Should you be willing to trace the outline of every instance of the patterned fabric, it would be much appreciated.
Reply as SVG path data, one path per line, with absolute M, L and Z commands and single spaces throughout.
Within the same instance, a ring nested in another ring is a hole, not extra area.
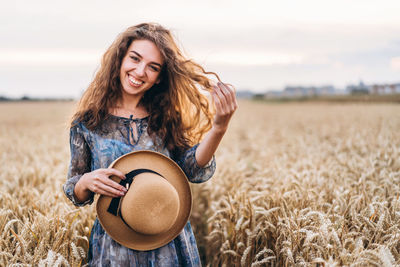
M 66 196 L 77 206 L 82 206 L 93 203 L 94 195 L 82 204 L 75 200 L 74 187 L 83 174 L 101 168 L 106 168 L 117 158 L 132 151 L 141 150 L 153 150 L 170 157 L 170 153 L 164 146 L 159 138 L 152 138 L 147 134 L 148 117 L 139 119 L 126 118 L 110 115 L 99 128 L 93 131 L 86 128 L 81 122 L 70 128 L 70 138 L 71 160 L 68 173 L 68 179 L 63 187 Z M 163 247 L 154 250 L 141 252 L 124 247 L 113 240 L 104 230 L 96 217 L 91 233 L 88 258 L 90 266 L 163 266 L 201 266 L 200 260 L 195 238 L 189 221 L 179 236 Z M 204 182 L 211 178 L 216 167 L 214 156 L 207 165 L 202 168 L 198 166 L 195 157 L 195 152 L 198 144 L 184 152 L 178 159 L 174 159 L 186 174 L 190 182 L 197 183 Z

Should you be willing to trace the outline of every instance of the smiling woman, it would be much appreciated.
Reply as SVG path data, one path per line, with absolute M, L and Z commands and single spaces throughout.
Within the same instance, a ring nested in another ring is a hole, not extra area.
M 139 96 L 139 100 L 144 94 L 144 93 L 154 85 L 160 83 L 160 73 L 164 60 L 159 50 L 153 42 L 146 40 L 134 40 L 128 48 L 128 52 L 122 61 L 120 71 L 120 77 L 123 97 L 127 98 L 134 95 Z
M 201 183 L 211 178 L 216 168 L 214 154 L 227 129 L 230 119 L 237 107 L 235 93 L 232 87 L 221 82 L 213 84 L 206 74 L 214 74 L 219 81 L 217 74 L 205 72 L 201 66 L 183 56 L 169 31 L 160 25 L 152 23 L 144 23 L 130 28 L 120 34 L 103 56 L 101 66 L 94 79 L 83 95 L 71 122 L 70 138 L 71 158 L 67 181 L 63 187 L 66 195 L 77 207 L 93 203 L 95 194 L 99 194 L 98 208 L 101 199 L 113 197 L 112 203 L 122 202 L 122 206 L 130 207 L 140 202 L 140 207 L 144 207 L 140 214 L 150 214 L 159 221 L 165 221 L 165 216 L 175 218 L 173 214 L 165 215 L 165 209 L 160 209 L 160 205 L 170 205 L 160 198 L 165 194 L 153 183 L 147 182 L 146 201 L 136 195 L 137 202 L 127 204 L 121 198 L 126 194 L 131 196 L 140 191 L 139 186 L 128 173 L 110 164 L 123 155 L 144 150 L 156 151 L 171 162 L 166 165 L 175 167 L 166 168 L 182 174 L 185 182 Z M 143 247 L 137 245 L 141 241 L 131 237 L 122 243 L 118 237 L 108 233 L 109 229 L 96 218 L 90 237 L 89 266 L 201 266 L 196 243 L 190 223 L 185 216 L 180 216 L 183 223 L 177 232 L 161 244 Z M 144 227 L 152 233 L 156 230 L 148 228 L 158 222 L 142 220 L 137 230 L 126 228 L 126 220 L 122 219 L 126 231 L 120 235 L 125 237 Z M 151 160 L 150 165 L 137 165 L 138 168 L 168 179 L 167 175 L 149 170 L 152 166 L 156 170 L 164 163 Z M 180 213 L 191 204 L 190 188 L 186 195 L 178 194 L 179 198 L 186 200 L 173 208 Z M 119 215 L 120 205 L 113 204 L 112 215 L 106 213 L 109 220 L 115 220 Z M 211 108 L 208 99 L 197 88 L 209 91 L 215 104 L 215 108 Z M 146 240 L 157 240 L 157 235 L 149 236 L 142 234 Z M 128 214 L 131 218 L 144 217 L 136 214 Z M 104 209 L 97 210 L 100 219 Z

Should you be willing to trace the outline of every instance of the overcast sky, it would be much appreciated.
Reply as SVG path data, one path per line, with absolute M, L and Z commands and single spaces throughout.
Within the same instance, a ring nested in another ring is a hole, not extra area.
M 189 57 L 193 58 L 210 70 L 219 73 L 223 80 L 233 84 L 239 89 L 247 89 L 259 92 L 270 90 L 281 90 L 287 85 L 333 85 L 340 88 L 363 81 L 368 84 L 400 81 L 400 0 L 337 0 L 333 1 L 313 0 L 260 0 L 238 1 L 216 0 L 187 1 L 182 0 L 158 1 L 71 1 L 10 1 L 0 0 L 0 95 L 15 97 L 26 95 L 40 97 L 79 97 L 92 79 L 102 55 L 117 35 L 129 26 L 148 21 L 157 22 L 172 30 Z

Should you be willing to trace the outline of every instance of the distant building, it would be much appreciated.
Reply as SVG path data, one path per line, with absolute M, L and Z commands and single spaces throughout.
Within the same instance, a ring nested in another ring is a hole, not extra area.
M 318 89 L 317 93 L 319 94 L 317 95 L 333 95 L 337 93 L 337 91 L 334 87 L 329 85 L 330 86 L 324 86 L 316 88 Z
M 372 87 L 364 84 L 363 81 L 359 81 L 361 82 L 357 85 L 348 85 L 346 88 L 347 91 L 352 94 L 369 94 L 370 92 Z
M 400 83 L 396 83 L 392 84 L 376 84 L 372 85 L 372 88 L 371 93 L 376 94 L 400 94 Z
M 248 99 L 252 98 L 255 94 L 254 92 L 253 94 L 253 92 L 249 90 L 245 90 L 241 89 L 242 90 L 238 90 L 236 93 L 237 98 Z
M 284 88 L 283 95 L 286 97 L 298 97 L 307 96 L 311 96 L 315 95 L 316 89 L 315 91 L 315 87 L 311 87 L 293 86 L 288 86 Z
M 323 86 L 317 87 L 313 86 L 309 87 L 297 86 L 286 86 L 283 92 L 283 95 L 287 97 L 295 97 L 310 96 L 314 96 L 331 95 L 335 94 L 335 89 L 333 86 L 329 85 L 327 86 Z
M 264 94 L 265 99 L 266 98 L 288 98 L 309 97 L 320 96 L 333 95 L 338 94 L 338 90 L 334 89 L 336 88 L 330 85 L 326 85 L 328 86 L 319 86 L 321 87 L 313 86 L 306 87 L 304 86 L 286 86 L 283 91 L 269 91 Z
M 319 86 L 287 86 L 282 90 L 278 90 L 268 91 L 263 94 L 253 94 L 253 98 L 279 99 L 282 98 L 302 98 L 324 96 L 344 95 L 353 94 L 400 94 L 400 83 L 367 85 L 361 80 L 358 85 L 349 85 L 344 89 L 336 89 L 333 85 Z M 242 97 L 250 97 L 249 91 L 243 91 Z
M 279 91 L 276 90 L 272 91 L 267 91 L 264 95 L 265 98 L 281 98 L 282 96 L 283 91 Z

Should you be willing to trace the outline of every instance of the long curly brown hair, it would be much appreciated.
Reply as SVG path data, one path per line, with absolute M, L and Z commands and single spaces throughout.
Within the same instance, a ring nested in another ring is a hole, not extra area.
M 99 126 L 103 120 L 109 116 L 109 112 L 116 104 L 122 95 L 120 77 L 120 71 L 121 63 L 129 47 L 133 40 L 148 40 L 154 43 L 160 51 L 165 62 L 160 74 L 161 78 L 160 84 L 156 84 L 145 93 L 141 103 L 149 113 L 148 133 L 152 136 L 156 135 L 162 139 L 173 156 L 177 156 L 183 151 L 201 140 L 202 136 L 211 128 L 213 111 L 206 96 L 200 92 L 198 88 L 208 91 L 212 91 L 211 79 L 206 75 L 212 74 L 219 80 L 218 75 L 212 72 L 207 72 L 198 64 L 191 60 L 186 59 L 178 47 L 170 31 L 156 23 L 145 23 L 130 27 L 119 35 L 103 56 L 100 67 L 96 74 L 94 79 L 84 93 L 72 118 L 71 125 L 78 122 L 84 122 L 87 127 L 92 130 Z

